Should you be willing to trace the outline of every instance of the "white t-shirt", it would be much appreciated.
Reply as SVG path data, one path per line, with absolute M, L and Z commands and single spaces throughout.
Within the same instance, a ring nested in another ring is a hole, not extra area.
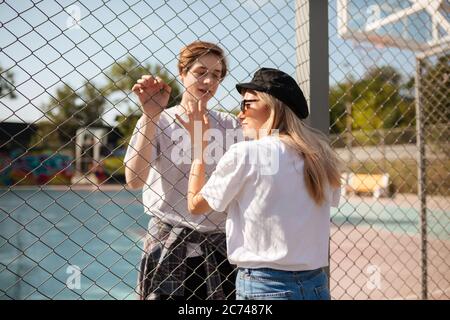
M 325 203 L 319 206 L 310 198 L 305 187 L 303 169 L 304 161 L 293 149 L 273 135 L 259 140 L 239 142 L 231 146 L 219 162 L 215 171 L 200 192 L 214 211 L 228 211 L 226 227 L 228 259 L 232 263 L 244 268 L 260 268 L 264 267 L 282 270 L 295 271 L 312 270 L 328 265 L 328 251 L 330 228 L 330 207 L 339 205 L 340 189 L 332 190 L 329 186 Z
M 152 216 L 156 216 L 165 222 L 175 226 L 185 226 L 200 232 L 223 231 L 225 227 L 225 217 L 223 213 L 213 212 L 206 215 L 193 215 L 188 212 L 186 196 L 188 185 L 188 180 L 191 167 L 191 145 L 189 133 L 176 120 L 175 114 L 179 114 L 183 119 L 188 119 L 180 105 L 164 110 L 161 114 L 156 127 L 152 150 L 151 167 L 143 191 L 143 199 L 144 211 Z M 209 116 L 211 131 L 215 141 L 210 142 L 205 152 L 215 157 L 209 157 L 211 163 L 206 165 L 206 172 L 209 176 L 214 170 L 217 163 L 228 148 L 239 139 L 240 130 L 236 130 L 239 126 L 235 117 L 227 113 L 209 110 Z M 136 155 L 135 146 L 136 134 L 142 125 L 140 120 L 137 124 L 127 150 L 124 161 L 128 161 L 131 157 Z

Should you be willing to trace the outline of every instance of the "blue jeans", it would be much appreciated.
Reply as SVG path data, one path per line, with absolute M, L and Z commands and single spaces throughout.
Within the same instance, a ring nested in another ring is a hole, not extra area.
M 328 278 L 323 269 L 319 269 L 308 271 L 285 271 L 266 268 L 251 269 L 239 268 L 236 280 L 236 300 L 329 300 L 331 299 L 328 287 Z

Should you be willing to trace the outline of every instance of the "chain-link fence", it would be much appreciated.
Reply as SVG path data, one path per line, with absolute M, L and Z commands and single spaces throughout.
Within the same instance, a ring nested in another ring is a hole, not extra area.
M 130 89 L 143 74 L 159 75 L 172 88 L 169 106 L 177 106 L 184 92 L 177 67 L 180 49 L 198 39 L 217 43 L 224 49 L 229 65 L 229 72 L 208 104 L 209 109 L 236 115 L 240 98 L 233 85 L 249 79 L 260 66 L 276 67 L 294 76 L 297 66 L 310 58 L 303 52 L 297 62 L 299 36 L 308 39 L 299 32 L 296 10 L 309 1 L 239 1 L 156 1 L 5 1 L 0 4 L 0 82 L 0 186 L 0 297 L 4 299 L 135 299 L 145 239 L 149 240 L 150 204 L 140 190 L 126 188 L 124 158 L 130 138 L 141 115 L 138 101 Z M 449 120 L 450 59 L 448 46 L 450 5 L 445 1 L 430 1 L 429 7 L 412 10 L 410 1 L 328 1 L 330 142 L 347 165 L 344 175 L 340 207 L 332 211 L 330 247 L 330 286 L 332 299 L 447 299 L 450 295 Z M 169 158 L 152 160 L 150 170 L 158 170 L 159 177 L 146 187 L 169 210 L 177 212 L 186 202 L 183 180 L 172 179 L 171 171 L 184 170 Z M 169 202 L 161 192 L 161 183 L 172 186 L 166 192 L 176 192 L 175 201 Z M 219 280 L 225 287 L 233 283 L 232 277 L 219 267 Z M 214 255 L 196 247 L 191 252 L 201 251 L 200 259 Z M 164 139 L 164 128 L 159 127 L 155 139 Z M 195 290 L 186 294 L 194 298 L 199 293 Z M 188 242 L 197 242 L 190 232 Z M 397 22 L 392 15 L 405 18 Z M 212 277 L 200 273 L 200 279 Z M 170 248 L 177 250 L 178 242 Z

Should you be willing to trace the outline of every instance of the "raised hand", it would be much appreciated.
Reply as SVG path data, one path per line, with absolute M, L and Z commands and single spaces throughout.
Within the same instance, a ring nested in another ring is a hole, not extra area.
M 188 117 L 188 121 L 184 121 L 178 114 L 175 115 L 177 119 L 180 123 L 190 134 L 192 143 L 194 143 L 194 137 L 195 129 L 194 129 L 196 125 L 201 131 L 202 136 L 210 127 L 206 107 L 202 100 L 198 100 L 198 102 L 188 101 L 186 108 L 186 114 Z M 197 139 L 200 137 L 195 137 Z
M 177 119 L 180 123 L 189 133 L 191 139 L 192 151 L 192 156 L 194 160 L 197 159 L 201 162 L 203 161 L 203 151 L 206 147 L 208 143 L 207 141 L 203 139 L 205 133 L 210 127 L 210 125 L 205 103 L 201 99 L 196 103 L 188 100 L 188 104 L 186 107 L 186 113 L 188 117 L 188 121 L 184 121 L 178 114 L 175 115 Z
M 159 77 L 155 77 L 151 75 L 143 75 L 132 88 L 132 91 L 138 96 L 141 106 L 142 112 L 148 116 L 153 117 L 160 114 L 161 111 L 166 107 L 170 97 L 171 87 L 167 84 Z

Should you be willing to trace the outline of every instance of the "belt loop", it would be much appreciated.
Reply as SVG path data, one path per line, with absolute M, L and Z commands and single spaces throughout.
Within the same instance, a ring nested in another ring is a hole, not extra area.
M 240 269 L 244 275 L 250 275 L 250 273 L 251 273 L 249 268 L 240 268 Z

